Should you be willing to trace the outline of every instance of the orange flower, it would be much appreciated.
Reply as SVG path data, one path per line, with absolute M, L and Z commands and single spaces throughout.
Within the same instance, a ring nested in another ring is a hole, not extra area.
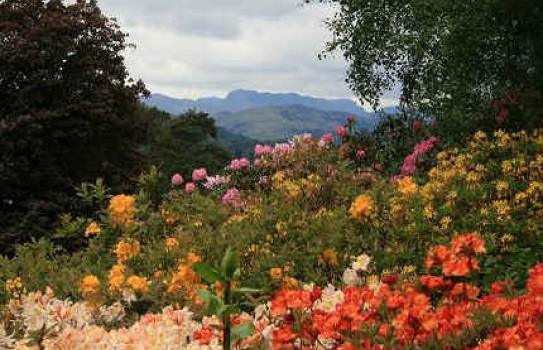
M 179 242 L 176 238 L 172 237 L 170 237 L 165 240 L 165 245 L 168 250 L 179 246 Z
M 275 280 L 281 279 L 282 277 L 283 270 L 280 268 L 271 268 L 270 271 L 270 277 Z
M 140 253 L 140 243 L 136 240 L 131 241 L 121 240 L 116 246 L 115 251 L 114 251 L 116 255 L 119 262 L 121 263 L 131 259 L 132 258 L 138 256 Z
M 418 187 L 416 183 L 414 182 L 413 181 L 411 177 L 404 177 L 398 180 L 398 188 L 401 193 L 406 196 L 416 193 L 418 191 Z
M 369 196 L 364 194 L 360 194 L 355 200 L 352 204 L 349 211 L 352 217 L 358 220 L 360 220 L 365 217 L 369 216 L 373 208 L 373 199 Z
M 133 275 L 129 277 L 128 278 L 126 282 L 134 291 L 147 292 L 149 288 L 149 282 L 145 277 L 135 276 L 137 275 Z
M 456 255 L 461 254 L 471 255 L 475 253 L 482 254 L 486 253 L 486 250 L 484 246 L 484 240 L 477 235 L 470 233 L 453 238 L 451 243 L 452 249 L 452 253 Z
M 429 271 L 435 266 L 440 267 L 442 266 L 444 262 L 450 259 L 451 253 L 447 247 L 443 245 L 437 245 L 429 248 L 428 256 L 425 261 L 426 266 Z
M 96 276 L 92 275 L 86 275 L 80 282 L 79 288 L 81 293 L 84 294 L 95 294 L 99 292 L 100 288 L 100 281 Z
M 135 197 L 128 195 L 121 194 L 123 195 L 117 195 L 111 198 L 109 206 L 109 210 L 112 216 L 112 219 L 115 224 L 120 225 L 129 223 L 133 222 L 136 213 L 135 204 Z
M 333 268 L 337 267 L 339 265 L 338 260 L 337 254 L 336 253 L 333 249 L 329 248 L 327 248 L 320 254 L 319 261 L 319 265 L 323 266 L 324 267 L 328 267 L 326 266 Z
M 199 340 L 199 344 L 201 345 L 205 345 L 209 344 L 214 334 L 214 329 L 210 326 L 204 326 L 199 330 L 194 332 L 193 335 L 194 339 L 195 339 Z
M 443 274 L 450 276 L 465 276 L 469 274 L 470 271 L 479 270 L 478 261 L 473 258 L 461 256 L 461 257 L 450 258 L 443 263 Z
M 85 237 L 88 237 L 92 235 L 99 234 L 101 231 L 101 229 L 98 223 L 94 222 L 92 222 L 86 227 L 85 232 Z

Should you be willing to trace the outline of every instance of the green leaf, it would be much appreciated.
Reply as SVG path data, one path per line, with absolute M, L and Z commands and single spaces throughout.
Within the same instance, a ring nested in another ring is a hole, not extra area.
M 238 288 L 233 291 L 234 293 L 245 294 L 254 294 L 263 292 L 263 290 L 261 289 L 245 287 L 242 287 Z
M 252 322 L 246 322 L 241 324 L 240 324 L 232 328 L 231 333 L 231 337 L 233 341 L 246 338 L 251 336 L 254 334 L 255 328 Z
M 235 273 L 239 266 L 239 258 L 236 251 L 230 246 L 229 246 L 222 260 L 221 265 L 221 269 L 226 279 L 229 280 L 233 278 Z
M 224 277 L 215 269 L 207 264 L 203 262 L 198 262 L 192 265 L 193 268 L 203 279 L 209 283 L 213 283 L 217 281 L 225 282 L 224 281 Z
M 222 315 L 227 314 L 229 315 L 238 313 L 239 312 L 239 308 L 235 305 L 234 305 L 228 304 L 230 305 L 223 305 L 218 312 L 218 315 Z
M 211 292 L 207 290 L 198 290 L 198 296 L 207 303 L 207 308 L 205 312 L 206 315 L 219 315 L 221 314 L 223 309 L 224 309 L 224 304 L 222 300 L 214 294 Z

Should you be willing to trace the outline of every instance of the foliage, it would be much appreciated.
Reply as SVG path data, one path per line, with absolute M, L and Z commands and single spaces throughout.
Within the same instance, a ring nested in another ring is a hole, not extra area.
M 128 47 L 125 36 L 115 21 L 104 16 L 94 1 L 78 1 L 72 4 L 65 4 L 61 1 L 7 0 L 0 4 L 0 189 L 1 196 L 0 241 L 1 250 L 14 243 L 28 241 L 30 237 L 40 237 L 51 228 L 59 213 L 75 206 L 72 199 L 74 185 L 102 177 L 112 186 L 122 186 L 141 170 L 135 144 L 146 137 L 146 123 L 135 114 L 139 97 L 146 92 L 142 82 L 129 79 L 121 52 Z
M 487 130 L 499 123 L 515 129 L 541 127 L 542 99 L 542 82 L 540 78 L 543 67 L 542 38 L 543 8 L 538 0 L 515 1 L 479 0 L 460 1 L 450 0 L 427 1 L 415 0 L 404 1 L 392 0 L 366 1 L 324 0 L 335 5 L 339 11 L 326 22 L 334 37 L 326 46 L 325 55 L 338 50 L 350 64 L 347 73 L 349 86 L 364 101 L 377 106 L 383 92 L 398 88 L 402 90 L 401 103 L 405 106 L 435 117 L 442 136 L 456 137 L 459 142 L 468 134 L 482 128 Z M 511 122 L 503 124 L 510 116 Z

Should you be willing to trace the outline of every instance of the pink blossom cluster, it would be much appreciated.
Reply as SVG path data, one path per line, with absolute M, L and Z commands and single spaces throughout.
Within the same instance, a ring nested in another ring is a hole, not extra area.
M 196 191 L 196 187 L 195 183 L 191 182 L 190 182 L 185 185 L 185 192 L 188 193 L 192 193 L 195 189 Z
M 193 170 L 192 174 L 192 178 L 193 182 L 201 181 L 202 180 L 206 179 L 207 175 L 207 172 L 205 168 L 201 168 Z
M 171 182 L 173 186 L 179 186 L 183 184 L 184 183 L 184 179 L 183 178 L 180 174 L 177 173 L 172 176 Z
M 347 136 L 347 130 L 345 126 L 337 126 L 336 129 L 336 135 L 341 138 L 343 138 Z
M 207 190 L 211 190 L 220 186 L 224 184 L 228 184 L 230 182 L 231 178 L 230 176 L 226 176 L 216 175 L 214 176 L 208 176 L 204 185 L 204 186 Z
M 238 171 L 244 169 L 248 169 L 252 166 L 251 165 L 250 161 L 246 158 L 244 157 L 245 158 L 236 159 L 232 160 L 228 168 L 229 170 L 234 171 Z
M 232 206 L 237 208 L 241 207 L 243 203 L 242 202 L 239 190 L 235 188 L 231 188 L 226 191 L 222 198 L 222 203 L 225 205 Z
M 334 139 L 332 134 L 331 133 L 327 133 L 322 136 L 319 142 L 320 145 L 324 146 L 333 144 Z
M 414 146 L 413 152 L 406 157 L 403 164 L 401 168 L 401 176 L 409 176 L 415 174 L 418 170 L 417 164 L 423 159 L 426 154 L 433 150 L 436 145 L 440 142 L 440 139 L 434 136 L 432 136 L 424 141 Z
M 255 157 L 260 157 L 264 155 L 269 154 L 273 152 L 273 150 L 272 146 L 268 145 L 265 145 L 257 144 L 254 151 Z

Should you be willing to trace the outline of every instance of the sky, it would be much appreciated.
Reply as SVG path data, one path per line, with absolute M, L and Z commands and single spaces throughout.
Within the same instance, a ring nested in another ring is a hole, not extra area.
M 331 36 L 323 21 L 335 12 L 331 5 L 315 4 L 303 4 L 303 0 L 98 0 L 99 5 L 107 16 L 116 18 L 124 31 L 129 34 L 128 41 L 136 45 L 136 49 L 130 49 L 126 54 L 128 67 L 132 77 L 142 79 L 153 93 L 160 93 L 179 98 L 196 98 L 208 96 L 224 97 L 229 91 L 239 88 L 270 92 L 292 92 L 326 98 L 356 98 L 345 82 L 346 63 L 338 52 L 334 58 L 319 60 L 318 56 Z

